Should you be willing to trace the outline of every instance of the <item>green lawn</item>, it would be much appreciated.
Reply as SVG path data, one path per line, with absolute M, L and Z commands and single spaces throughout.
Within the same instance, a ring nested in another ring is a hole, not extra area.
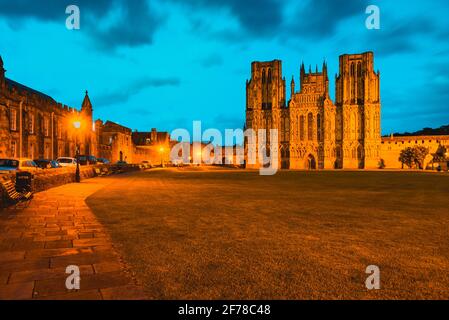
M 261 176 L 256 172 L 198 169 L 168 169 L 134 174 L 111 181 L 110 185 L 88 198 L 87 203 L 109 230 L 115 243 L 146 289 L 150 298 L 161 299 L 314 299 L 427 298 L 449 298 L 449 175 L 406 172 L 281 172 L 274 176 Z M 365 270 L 368 265 L 378 265 L 381 271 L 381 290 L 369 293 L 365 287 Z

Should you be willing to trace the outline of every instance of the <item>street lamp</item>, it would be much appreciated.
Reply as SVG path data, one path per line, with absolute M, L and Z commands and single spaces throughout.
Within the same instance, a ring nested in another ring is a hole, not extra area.
M 81 128 L 81 122 L 79 121 L 75 121 L 74 120 L 73 125 L 75 129 L 75 138 L 76 156 L 76 166 L 75 181 L 76 183 L 80 183 L 81 180 L 80 175 L 79 159 L 79 155 L 78 136 L 79 129 Z

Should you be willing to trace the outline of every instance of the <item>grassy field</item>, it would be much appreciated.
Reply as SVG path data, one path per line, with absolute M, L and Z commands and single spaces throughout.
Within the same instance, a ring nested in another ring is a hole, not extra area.
M 281 172 L 274 176 L 260 176 L 255 172 L 197 169 L 167 169 L 140 173 L 120 178 L 89 198 L 87 203 L 109 230 L 114 241 L 145 287 L 150 298 L 163 299 L 403 299 L 449 298 L 449 175 L 396 172 Z M 381 271 L 381 290 L 368 292 L 365 287 L 365 270 L 368 265 L 378 265 Z

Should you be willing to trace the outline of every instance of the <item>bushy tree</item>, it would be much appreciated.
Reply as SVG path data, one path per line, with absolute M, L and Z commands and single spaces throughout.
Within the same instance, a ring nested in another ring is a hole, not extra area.
M 400 152 L 399 160 L 402 164 L 404 167 L 404 164 L 408 166 L 410 168 L 412 168 L 413 163 L 414 163 L 413 148 L 409 147 L 407 147 Z
M 422 169 L 426 169 L 424 167 L 424 161 L 426 157 L 429 153 L 429 149 L 423 146 L 416 146 L 413 148 L 414 160 L 414 161 L 418 168 Z
M 425 147 L 421 146 L 416 146 L 412 148 L 408 147 L 401 151 L 399 158 L 399 160 L 404 166 L 404 164 L 408 166 L 410 168 L 415 167 L 423 169 L 424 161 L 426 157 L 429 153 L 429 149 Z

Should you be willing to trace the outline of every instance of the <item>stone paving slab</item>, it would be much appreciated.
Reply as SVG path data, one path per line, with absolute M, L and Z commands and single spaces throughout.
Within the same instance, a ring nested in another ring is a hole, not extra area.
M 110 236 L 85 203 L 87 197 L 111 182 L 113 179 L 97 179 L 84 180 L 81 184 L 69 184 L 36 194 L 29 207 L 22 209 L 3 209 L 0 213 L 0 300 L 40 299 L 51 300 L 85 300 L 146 299 L 142 289 L 131 275 L 127 266 L 114 248 Z M 80 290 L 68 290 L 64 285 L 69 274 L 65 272 L 68 265 L 77 265 L 80 269 Z

